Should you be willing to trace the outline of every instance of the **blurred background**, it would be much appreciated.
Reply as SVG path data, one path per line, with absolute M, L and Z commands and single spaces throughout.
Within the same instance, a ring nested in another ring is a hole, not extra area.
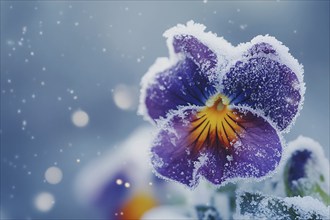
M 329 156 L 329 1 L 195 1 L 49 1 L 1 1 L 1 187 L 1 219 L 83 219 L 104 218 L 101 212 L 91 208 L 86 208 L 78 191 L 81 171 L 92 162 L 104 158 L 109 150 L 122 145 L 138 127 L 149 124 L 136 114 L 138 102 L 140 79 L 158 57 L 169 56 L 165 40 L 162 35 L 165 30 L 179 23 L 185 23 L 190 20 L 205 24 L 208 30 L 218 34 L 234 45 L 249 41 L 255 36 L 261 34 L 269 34 L 281 41 L 289 48 L 292 55 L 304 65 L 306 88 L 305 103 L 302 111 L 290 133 L 284 136 L 288 142 L 300 135 L 305 135 L 318 141 Z M 142 139 L 148 136 L 142 133 Z M 137 145 L 135 151 L 139 150 Z

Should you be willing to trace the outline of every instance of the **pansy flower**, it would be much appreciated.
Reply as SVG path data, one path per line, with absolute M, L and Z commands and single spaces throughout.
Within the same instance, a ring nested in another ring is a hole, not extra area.
M 329 170 L 329 160 L 323 155 L 325 155 L 322 147 L 319 143 L 312 139 L 304 136 L 300 136 L 295 140 L 288 144 L 287 153 L 288 157 L 282 171 L 283 178 L 285 191 L 287 196 L 311 196 L 323 201 L 326 205 L 330 205 Z
M 268 36 L 257 36 L 250 42 L 233 47 L 230 43 L 210 32 L 205 32 L 205 26 L 190 21 L 186 25 L 179 25 L 166 31 L 164 35 L 167 39 L 170 54 L 169 58 L 158 58 L 143 78 L 141 83 L 142 87 L 139 112 L 147 119 L 158 126 L 159 130 L 151 149 L 151 161 L 156 174 L 166 179 L 176 181 L 191 187 L 197 186 L 201 176 L 215 185 L 219 185 L 242 178 L 252 178 L 259 179 L 268 175 L 275 170 L 281 158 L 282 150 L 281 133 L 288 130 L 295 120 L 302 106 L 304 93 L 303 70 L 302 66 L 289 54 L 288 49 L 273 37 Z

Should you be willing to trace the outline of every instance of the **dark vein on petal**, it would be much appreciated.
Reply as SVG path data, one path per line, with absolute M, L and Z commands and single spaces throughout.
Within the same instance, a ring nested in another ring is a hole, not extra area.
M 221 143 L 220 137 L 219 139 L 218 133 L 217 122 L 216 125 L 216 144 L 218 145 L 220 141 Z
M 202 116 L 198 118 L 193 120 L 192 122 L 191 120 L 191 123 L 196 122 L 201 119 L 205 117 L 207 115 L 205 114 L 203 115 Z
M 239 95 L 237 95 L 231 100 L 229 104 L 233 103 L 233 101 L 237 99 L 243 92 L 242 90 L 237 94 Z
M 211 144 L 210 145 L 210 140 L 209 135 L 210 137 L 211 124 L 209 124 L 209 127 L 207 135 L 205 140 L 203 144 L 206 142 L 207 142 L 207 147 L 206 145 L 207 149 Z
M 189 132 L 191 133 L 195 131 L 197 129 L 205 122 L 207 118 L 206 117 L 203 121 L 191 130 Z M 208 123 L 209 123 L 209 122 L 208 121 Z
M 200 100 L 198 96 L 194 96 L 197 94 L 192 94 L 192 90 L 191 92 L 189 88 L 192 86 L 187 86 L 187 84 L 185 84 L 185 81 L 182 81 L 182 83 L 187 93 L 191 96 L 198 102 L 202 105 L 204 105 L 204 103 L 201 99 Z
M 195 144 L 199 139 L 200 137 L 203 133 L 206 127 L 209 125 L 210 121 L 208 121 L 198 136 L 194 141 L 190 144 L 189 145 Z
M 196 140 L 197 142 L 200 137 L 204 132 L 205 128 L 209 125 L 210 121 L 208 121 L 200 133 L 197 138 L 194 142 L 195 142 Z
M 223 129 L 227 140 L 230 145 L 230 141 L 227 133 L 224 127 L 223 122 L 224 121 L 221 122 L 222 126 Z
M 240 136 L 232 126 L 227 120 L 228 119 L 224 118 L 225 121 L 236 135 L 237 137 L 241 137 Z
M 226 115 L 226 116 L 230 118 L 233 122 L 243 129 L 246 130 L 246 128 L 240 123 L 234 119 L 229 115 L 228 114 L 227 112 Z
M 203 97 L 207 100 L 208 99 L 204 93 L 203 89 L 198 86 L 197 87 L 198 89 L 201 93 Z
M 194 98 L 202 105 L 204 105 L 204 103 L 198 96 L 198 94 L 196 97 L 196 93 L 192 94 L 192 90 L 191 92 L 188 88 L 187 91 L 193 98 Z

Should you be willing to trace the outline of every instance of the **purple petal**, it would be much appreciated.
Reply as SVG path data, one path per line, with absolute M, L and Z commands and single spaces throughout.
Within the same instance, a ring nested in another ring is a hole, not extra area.
M 272 54 L 277 55 L 277 53 L 273 47 L 273 46 L 268 43 L 262 42 L 261 42 L 253 45 L 247 52 L 246 56 L 250 57 L 258 55 L 265 55 Z
M 281 157 L 282 148 L 280 140 L 275 129 L 263 118 L 247 111 L 242 112 L 237 109 L 228 110 L 225 114 L 219 112 L 219 117 L 214 117 L 215 113 L 205 108 L 196 108 L 188 107 L 178 112 L 163 125 L 165 129 L 160 131 L 152 149 L 152 163 L 156 171 L 163 177 L 177 181 L 191 187 L 195 186 L 198 182 L 199 176 L 202 175 L 211 182 L 218 185 L 230 179 L 241 177 L 243 178 L 250 177 L 258 178 L 264 176 L 276 168 Z
M 248 106 L 261 111 L 274 122 L 280 130 L 284 130 L 292 122 L 298 111 L 300 103 L 302 99 L 300 90 L 302 86 L 298 79 L 296 74 L 289 68 L 287 66 L 266 57 L 250 58 L 247 62 L 237 62 L 224 77 L 223 82 L 223 91 L 231 100 L 231 104 Z M 256 51 L 260 50 L 260 48 L 255 50 Z
M 307 169 L 308 165 L 312 165 L 314 161 L 312 161 L 312 152 L 306 149 L 302 149 L 304 150 L 298 150 L 294 152 L 288 160 L 285 169 L 286 176 L 285 180 L 287 184 L 287 185 L 290 189 L 294 190 L 295 187 L 297 187 L 297 181 L 300 179 L 306 178 L 307 174 Z
M 156 74 L 152 82 L 150 80 L 145 89 L 145 94 L 143 102 L 144 102 L 148 115 L 153 119 L 157 119 L 160 117 L 164 117 L 169 110 L 175 110 L 178 106 L 183 105 L 185 106 L 190 104 L 194 105 L 203 106 L 210 95 L 211 95 L 216 91 L 209 79 L 197 66 L 191 59 L 185 59 L 179 61 L 176 65 L 162 72 Z
M 281 158 L 282 150 L 280 139 L 275 129 L 263 118 L 248 111 L 244 113 L 239 112 L 239 110 L 234 109 L 239 116 L 236 122 L 239 126 L 244 127 L 243 131 L 239 133 L 239 139 L 229 148 L 210 148 L 207 156 L 208 160 L 200 170 L 200 174 L 204 176 L 208 180 L 214 184 L 218 185 L 231 179 L 240 178 L 259 178 L 265 176 L 276 168 Z M 234 121 L 227 121 L 231 124 Z
M 215 53 L 208 47 L 195 37 L 191 35 L 174 35 L 172 44 L 173 42 L 174 51 L 177 53 L 183 53 L 188 57 L 192 59 L 201 70 L 205 73 L 207 73 L 214 72 L 216 68 L 217 62 L 217 57 Z
M 176 115 L 169 120 L 166 124 L 166 129 L 161 130 L 153 144 L 151 162 L 158 174 L 159 174 L 165 178 L 173 180 L 184 184 L 190 187 L 196 185 L 197 181 L 196 177 L 194 173 L 195 168 L 195 164 L 198 160 L 198 155 L 192 154 L 189 150 L 188 141 L 186 137 L 190 126 L 189 121 L 192 121 L 197 111 L 191 108 L 184 111 L 180 116 Z

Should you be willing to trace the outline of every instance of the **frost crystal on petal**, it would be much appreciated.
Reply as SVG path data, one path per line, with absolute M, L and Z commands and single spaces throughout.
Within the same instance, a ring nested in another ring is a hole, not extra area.
M 229 72 L 224 77 L 223 82 L 223 92 L 231 98 L 231 103 L 234 105 L 241 105 L 251 107 L 262 112 L 273 121 L 274 121 L 280 130 L 286 129 L 298 112 L 300 102 L 302 98 L 299 90 L 297 90 L 298 78 L 287 66 L 283 65 L 278 62 L 267 58 L 263 57 L 261 58 L 251 58 L 245 63 L 238 61 L 235 66 L 231 68 Z

